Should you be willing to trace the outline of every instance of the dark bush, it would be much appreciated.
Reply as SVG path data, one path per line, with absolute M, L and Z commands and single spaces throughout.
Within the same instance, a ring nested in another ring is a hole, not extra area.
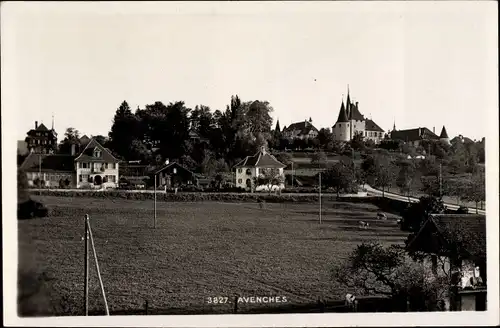
M 42 204 L 38 202 L 34 201 L 30 199 L 30 200 L 18 204 L 18 219 L 23 220 L 29 219 L 37 217 L 47 217 L 48 215 L 48 209 Z

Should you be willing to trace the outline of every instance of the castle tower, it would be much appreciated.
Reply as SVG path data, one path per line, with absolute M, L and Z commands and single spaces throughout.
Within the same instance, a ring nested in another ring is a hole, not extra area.
M 346 113 L 346 109 L 343 100 L 342 101 L 341 106 L 338 117 L 337 121 L 333 127 L 332 128 L 332 132 L 334 135 L 335 140 L 342 141 L 349 141 L 350 139 L 350 130 L 348 118 Z
M 349 104 L 349 110 L 347 115 L 349 123 L 348 122 L 349 132 L 349 140 L 352 140 L 356 133 L 360 133 L 365 134 L 365 127 L 366 129 L 365 119 L 359 110 L 359 102 L 351 103 L 349 91 L 349 86 L 348 88 L 348 95 L 347 100 Z
M 449 137 L 445 128 L 445 126 L 443 126 L 439 139 L 441 140 L 439 141 L 445 142 L 443 143 L 451 144 Z

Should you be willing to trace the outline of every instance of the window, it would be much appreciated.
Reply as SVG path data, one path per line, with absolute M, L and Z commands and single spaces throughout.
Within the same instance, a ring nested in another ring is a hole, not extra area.
M 79 182 L 83 182 L 83 176 L 81 173 L 79 176 Z
M 251 175 L 251 169 L 247 169 L 246 172 L 247 175 Z
M 238 183 L 241 184 L 242 183 L 242 179 L 238 179 Z
M 242 173 L 242 168 L 239 168 L 238 171 L 238 173 Z
M 102 166 L 104 169 L 108 169 L 108 163 L 103 163 Z

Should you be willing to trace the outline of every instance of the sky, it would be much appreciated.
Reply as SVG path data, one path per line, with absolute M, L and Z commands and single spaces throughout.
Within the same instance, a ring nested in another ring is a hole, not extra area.
M 54 114 L 55 128 L 61 138 L 68 126 L 88 135 L 108 135 L 115 111 L 125 99 L 133 110 L 158 101 L 165 102 L 184 101 L 189 108 L 201 104 L 223 111 L 234 94 L 245 100 L 268 100 L 273 108 L 274 123 L 279 119 L 281 127 L 311 117 L 316 128 L 331 127 L 336 122 L 341 104 L 349 87 L 351 99 L 358 102 L 361 113 L 372 119 L 387 132 L 395 124 L 397 129 L 426 127 L 439 133 L 444 124 L 451 137 L 461 134 L 477 140 L 485 136 L 485 123 L 498 115 L 497 2 L 298 2 L 272 3 L 247 2 L 203 3 L 42 3 L 2 3 L 2 65 L 7 62 L 9 91 L 2 92 L 10 102 L 1 108 L 14 116 L 17 139 L 22 140 L 37 121 L 51 127 Z

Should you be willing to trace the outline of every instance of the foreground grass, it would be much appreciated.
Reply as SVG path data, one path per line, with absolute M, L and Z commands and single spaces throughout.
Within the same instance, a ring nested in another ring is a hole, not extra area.
M 149 201 L 115 200 L 60 197 L 39 197 L 53 211 L 50 218 L 19 222 L 19 243 L 20 265 L 34 267 L 52 277 L 52 289 L 58 293 L 50 296 L 52 302 L 64 303 L 57 311 L 69 314 L 82 314 L 84 279 L 83 216 L 89 214 L 110 311 L 143 310 L 146 299 L 152 309 L 169 309 L 175 313 L 185 313 L 187 309 L 214 313 L 231 312 L 233 304 L 210 306 L 206 301 L 206 297 L 223 296 L 231 298 L 235 296 L 286 296 L 290 303 L 298 304 L 313 302 L 319 299 L 339 299 L 345 295 L 346 289 L 331 281 L 329 271 L 332 265 L 346 258 L 355 246 L 362 242 L 401 243 L 407 235 L 397 228 L 395 220 L 375 221 L 377 209 L 374 205 L 330 202 L 324 204 L 321 226 L 318 221 L 318 204 L 266 204 L 266 208 L 260 209 L 257 204 L 216 203 L 157 203 L 157 228 L 153 229 L 153 203 Z M 97 276 L 93 264 L 90 271 L 89 306 L 91 311 L 102 312 L 103 308 Z M 365 230 L 358 227 L 358 220 L 370 221 L 370 229 Z M 270 305 L 240 305 L 239 308 L 266 307 Z

